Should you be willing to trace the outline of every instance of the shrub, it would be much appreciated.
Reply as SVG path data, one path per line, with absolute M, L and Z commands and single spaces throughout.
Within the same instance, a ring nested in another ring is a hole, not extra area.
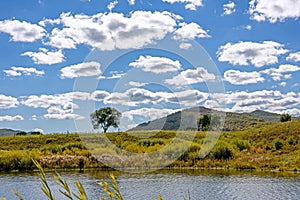
M 249 142 L 246 140 L 235 140 L 234 143 L 240 151 L 247 149 L 250 149 L 250 145 L 251 146 Z
M 212 152 L 210 154 L 212 158 L 212 159 L 221 160 L 227 160 L 233 158 L 234 155 L 233 150 L 226 145 L 222 144 L 224 145 L 220 145 L 214 148 Z
M 276 141 L 275 139 L 274 145 L 276 150 L 278 150 L 282 149 L 283 145 L 283 142 L 281 140 L 277 139 Z

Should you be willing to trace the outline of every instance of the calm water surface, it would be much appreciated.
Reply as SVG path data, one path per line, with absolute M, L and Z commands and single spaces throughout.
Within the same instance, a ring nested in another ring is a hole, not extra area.
M 149 200 L 156 199 L 158 193 L 166 200 L 195 199 L 195 200 L 202 199 L 247 199 L 280 199 L 284 200 L 291 199 L 300 200 L 300 174 L 286 173 L 269 173 L 239 172 L 217 171 L 199 171 L 197 170 L 189 171 L 167 170 L 144 174 L 130 174 L 113 172 L 117 178 L 119 186 L 125 198 L 129 200 Z M 17 189 L 27 200 L 39 200 L 46 199 L 40 189 L 40 183 L 36 174 L 32 173 L 0 173 L 0 198 L 5 197 L 9 200 L 17 199 L 11 190 Z M 91 170 L 83 173 L 75 172 L 60 172 L 61 176 L 69 182 L 72 189 L 75 191 L 75 186 L 74 182 L 78 180 L 82 183 L 90 200 L 98 199 L 103 194 L 101 187 L 97 185 L 97 182 L 108 181 L 109 173 L 112 172 Z M 47 173 L 49 181 L 54 193 L 58 200 L 65 198 L 59 194 L 58 187 L 53 180 L 52 173 Z

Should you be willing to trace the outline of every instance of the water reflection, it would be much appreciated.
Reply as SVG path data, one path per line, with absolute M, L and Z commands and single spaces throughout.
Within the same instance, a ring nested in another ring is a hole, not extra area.
M 74 182 L 78 180 L 81 181 L 86 190 L 90 200 L 97 199 L 103 194 L 102 190 L 97 183 L 99 181 L 109 181 L 109 173 L 113 173 L 117 178 L 119 186 L 125 198 L 130 200 L 141 199 L 149 200 L 156 199 L 156 194 L 161 194 L 165 200 L 174 200 L 187 198 L 196 199 L 300 199 L 300 174 L 288 173 L 270 173 L 248 172 L 213 170 L 162 170 L 150 173 L 136 174 L 123 173 L 115 171 L 110 171 L 88 170 L 83 173 L 75 172 L 61 172 L 62 177 L 68 181 L 72 190 L 76 190 Z M 6 197 L 8 200 L 13 199 L 17 199 L 11 191 L 16 188 L 27 199 L 45 199 L 39 188 L 40 183 L 35 173 L 11 173 L 9 174 L 0 174 L 0 197 Z M 58 199 L 65 199 L 58 192 L 58 187 L 51 177 L 51 173 L 46 173 L 51 180 L 50 185 Z

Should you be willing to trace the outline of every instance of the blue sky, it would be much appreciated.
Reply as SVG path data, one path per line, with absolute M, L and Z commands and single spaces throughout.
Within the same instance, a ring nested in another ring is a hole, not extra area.
M 258 109 L 279 113 L 289 113 L 296 116 L 300 116 L 300 28 L 299 24 L 300 10 L 300 2 L 292 0 L 213 1 L 209 0 L 121 0 L 117 1 L 99 0 L 13 0 L 0 2 L 0 115 L 0 127 L 18 129 L 27 131 L 41 130 L 46 133 L 63 132 L 88 132 L 93 130 L 89 121 L 89 114 L 96 109 L 105 106 L 113 106 L 123 112 L 120 129 L 125 130 L 142 122 L 161 117 L 181 109 L 199 105 L 220 110 L 236 112 L 250 112 Z

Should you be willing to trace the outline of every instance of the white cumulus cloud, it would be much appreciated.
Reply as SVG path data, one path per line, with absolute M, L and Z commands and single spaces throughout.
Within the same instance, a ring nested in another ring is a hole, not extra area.
M 83 77 L 94 76 L 98 76 L 101 74 L 100 63 L 96 62 L 86 62 L 82 63 L 65 67 L 61 69 L 61 78 L 72 78 Z
M 207 32 L 206 30 L 205 30 L 199 25 L 193 22 L 188 24 L 184 23 L 181 23 L 179 24 L 180 28 L 175 31 L 174 34 L 173 39 L 178 40 L 192 40 L 196 38 L 207 38 L 211 37 Z
M 146 56 L 140 56 L 136 61 L 129 64 L 129 66 L 137 68 L 139 68 L 144 71 L 148 72 L 152 72 L 157 74 L 162 73 L 173 72 L 179 70 L 181 67 L 181 65 L 179 61 L 178 60 L 174 61 L 168 58 L 164 57 L 153 57 L 148 55 Z
M 287 61 L 300 62 L 300 52 L 295 52 L 297 53 L 290 53 L 287 57 L 286 59 Z
M 4 116 L 0 116 L 0 122 L 3 121 L 21 121 L 25 119 L 23 117 L 19 115 L 13 116 L 6 115 Z
M 42 71 L 35 69 L 37 68 L 29 67 L 31 68 L 19 67 L 14 67 L 16 66 L 10 68 L 12 69 L 9 70 L 3 70 L 7 77 L 8 76 L 21 76 L 23 74 L 27 76 L 33 75 L 36 76 L 41 76 L 45 74 L 45 72 L 41 70 Z
M 260 82 L 264 82 L 265 79 L 263 78 L 259 72 L 243 72 L 236 70 L 229 70 L 225 72 L 224 75 L 225 80 L 231 83 L 231 84 L 238 85 L 243 85 L 256 83 Z
M 286 79 L 292 78 L 290 74 L 286 74 L 284 73 L 288 73 L 300 71 L 300 67 L 298 66 L 287 64 L 283 64 L 278 67 L 280 68 L 272 68 L 261 71 L 261 73 L 269 75 L 275 81 L 280 81 L 282 78 L 283 77 Z
M 267 0 L 251 0 L 249 3 L 249 12 L 251 15 L 251 19 L 258 21 L 264 21 L 268 20 L 272 23 L 274 23 L 278 21 L 282 22 L 286 19 L 289 18 L 293 18 L 297 19 L 300 15 L 300 1 L 296 0 L 271 0 L 273 1 Z
M 14 97 L 8 96 L 1 94 L 0 95 L 0 109 L 4 109 L 13 108 L 17 107 L 19 103 L 18 99 Z
M 3 20 L 5 21 L 0 21 L 0 32 L 3 32 L 11 35 L 11 40 L 15 42 L 33 42 L 39 39 L 42 39 L 46 34 L 46 30 L 42 27 L 38 25 L 29 23 L 25 21 L 11 20 Z
M 170 79 L 166 79 L 165 82 L 166 83 L 172 85 L 187 85 L 192 84 L 209 81 L 216 79 L 216 77 L 213 73 L 209 73 L 205 68 L 201 67 L 197 67 L 196 69 L 190 69 L 183 71 L 178 75 Z
M 39 50 L 41 51 L 37 52 L 26 52 L 21 55 L 23 56 L 27 56 L 31 57 L 35 64 L 44 64 L 51 65 L 60 63 L 64 62 L 64 55 L 62 52 L 62 50 L 54 51 L 48 51 L 48 50 L 44 48 L 40 48 Z
M 223 5 L 223 11 L 224 9 L 223 15 L 230 15 L 235 12 L 236 12 L 236 8 L 235 10 L 236 4 L 233 2 L 232 1 L 228 2 L 229 3 Z
M 218 60 L 222 62 L 229 62 L 229 64 L 246 66 L 251 64 L 257 67 L 261 67 L 267 65 L 275 64 L 278 63 L 278 57 L 283 54 L 287 54 L 288 50 L 284 49 L 282 44 L 276 42 L 270 41 L 265 41 L 261 43 L 251 42 L 244 42 L 242 41 L 234 44 L 228 43 L 220 47 L 217 52 Z
M 173 32 L 177 24 L 177 17 L 169 12 L 165 11 L 161 12 L 155 11 L 156 12 L 144 11 L 135 11 L 127 15 L 120 13 L 100 13 L 93 15 L 87 15 L 83 14 L 71 15 L 71 13 L 62 13 L 59 19 L 62 29 L 54 28 L 50 34 L 49 39 L 50 40 L 45 43 L 57 48 L 76 48 L 77 45 L 83 44 L 103 50 L 125 49 L 134 48 L 140 48 L 146 45 L 155 43 L 155 41 L 163 39 L 166 35 Z
M 202 0 L 162 0 L 163 2 L 167 2 L 172 4 L 175 3 L 185 3 L 185 5 L 186 3 L 185 8 L 191 10 L 195 10 L 198 8 L 196 7 L 203 6 L 203 4 Z

